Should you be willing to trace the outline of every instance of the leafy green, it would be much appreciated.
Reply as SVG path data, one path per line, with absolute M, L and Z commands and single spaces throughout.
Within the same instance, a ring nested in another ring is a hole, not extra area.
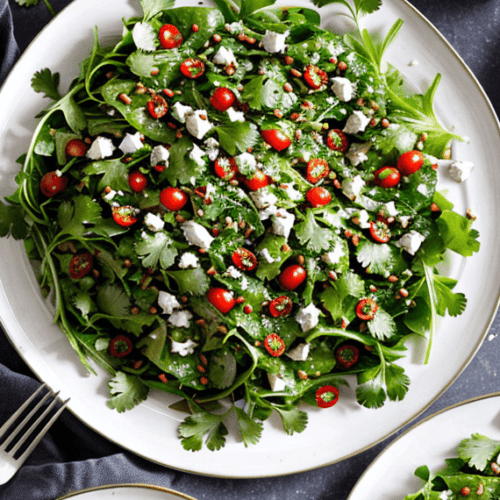
M 149 391 L 149 389 L 138 376 L 136 376 L 122 372 L 117 372 L 114 378 L 111 379 L 108 384 L 111 397 L 107 402 L 107 406 L 112 409 L 115 409 L 119 412 L 123 412 L 131 409 L 146 399 Z
M 31 86 L 35 92 L 44 93 L 45 97 L 49 98 L 55 101 L 59 100 L 61 96 L 58 89 L 60 81 L 60 73 L 54 73 L 53 75 L 49 68 L 44 68 L 43 70 L 36 72 L 31 81 Z M 36 5 L 39 0 L 31 0 L 31 5 Z M 26 3 L 27 7 L 28 3 Z
M 470 256 L 479 251 L 480 245 L 478 240 L 479 234 L 477 230 L 471 228 L 473 221 L 470 219 L 452 211 L 444 210 L 437 221 L 440 232 L 445 245 L 449 249 L 456 252 L 465 257 Z
M 316 221 L 314 213 L 311 209 L 307 209 L 304 222 L 295 225 L 294 228 L 295 233 L 300 243 L 308 248 L 311 252 L 318 253 L 324 250 L 328 250 L 333 237 L 331 231 L 328 229 L 320 226 Z
M 252 123 L 246 121 L 244 122 L 237 122 L 225 125 L 214 127 L 215 132 L 218 134 L 219 143 L 224 150 L 231 155 L 244 152 L 249 148 L 255 145 L 259 137 L 258 131 L 255 125 Z
M 142 258 L 142 265 L 147 268 L 155 268 L 159 265 L 161 268 L 166 269 L 172 266 L 178 253 L 177 249 L 173 245 L 173 241 L 167 233 L 162 231 L 151 234 L 143 234 L 141 241 L 137 242 L 136 247 L 137 255 Z
M 489 438 L 483 435 L 477 433 L 472 435 L 470 439 L 464 439 L 460 444 L 457 451 L 460 458 L 467 461 L 469 466 L 475 468 L 480 471 L 484 471 L 487 465 L 500 451 L 500 442 Z

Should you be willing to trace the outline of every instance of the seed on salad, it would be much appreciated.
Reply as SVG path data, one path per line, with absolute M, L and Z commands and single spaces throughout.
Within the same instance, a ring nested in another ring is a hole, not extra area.
M 302 77 L 302 73 L 296 69 L 292 68 L 294 69 L 290 69 L 292 70 L 290 71 L 292 75 L 298 78 Z
M 500 474 L 500 467 L 496 462 L 492 462 L 491 465 L 491 469 L 495 475 L 496 475 Z
M 193 24 L 191 28 L 193 32 L 197 33 L 199 30 L 200 29 L 198 25 L 197 24 Z
M 227 334 L 228 332 L 228 330 L 226 326 L 222 325 L 218 327 L 218 331 L 223 334 Z
M 471 491 L 469 487 L 467 485 L 460 490 L 460 495 L 465 496 L 469 496 Z
M 338 277 L 336 272 L 332 270 L 330 270 L 328 275 L 329 279 L 334 280 L 336 280 Z
M 390 275 L 388 278 L 388 281 L 392 283 L 398 282 L 399 278 L 398 277 L 394 275 Z
M 156 307 L 152 306 L 149 310 L 150 314 L 154 314 L 153 315 L 157 314 L 157 312 L 158 312 Z
M 355 235 L 357 234 L 353 235 L 351 240 L 354 246 L 358 246 L 360 238 L 359 235 Z
M 291 92 L 293 91 L 293 87 L 291 83 L 287 82 L 288 83 L 285 83 L 283 87 L 286 92 Z
M 388 128 L 390 126 L 390 122 L 387 118 L 383 118 L 381 121 L 381 126 L 384 128 Z
M 202 326 L 206 324 L 206 320 L 202 318 L 201 318 L 197 320 L 196 319 L 196 324 L 200 326 Z M 201 358 L 202 354 L 201 356 L 200 354 L 200 360 Z
M 340 71 L 344 71 L 347 70 L 348 66 L 344 61 L 340 61 L 342 62 L 338 63 L 338 68 Z
M 285 56 L 284 60 L 287 65 L 289 65 L 293 64 L 294 60 L 293 57 L 286 55 L 288 56 Z
M 162 382 L 166 384 L 167 382 L 168 384 L 168 380 L 165 373 L 163 373 L 158 375 L 158 379 Z
M 206 377 L 201 377 L 200 379 L 200 383 L 203 385 L 207 385 L 209 382 L 208 378 Z
M 297 257 L 297 261 L 300 266 L 304 265 L 305 261 L 305 257 L 302 255 L 298 255 Z
M 247 304 L 245 305 L 243 310 L 245 314 L 251 314 L 253 311 L 253 307 L 249 304 Z
M 283 114 L 281 110 L 277 109 L 275 109 L 273 113 L 274 113 L 274 115 L 278 118 L 282 118 L 283 116 Z
M 236 303 L 239 304 L 241 304 L 245 302 L 245 297 L 241 296 L 238 296 L 236 299 Z
M 308 378 L 308 376 L 306 372 L 302 370 L 298 370 L 298 375 L 299 379 L 303 380 L 307 380 Z
M 196 368 L 197 368 L 197 370 L 201 373 L 205 373 L 206 371 L 205 367 L 200 364 L 198 364 Z
M 484 493 L 485 490 L 484 485 L 483 483 L 479 483 L 476 493 L 479 497 L 480 496 Z
M 150 73 L 152 76 L 156 76 L 159 74 L 160 70 L 157 68 L 153 68 Z
M 171 98 L 174 97 L 175 94 L 173 90 L 166 88 L 162 91 L 167 97 Z
M 336 57 L 330 57 L 329 60 L 329 62 L 333 64 L 337 64 L 338 61 Z
M 131 314 L 135 315 L 139 313 L 140 311 L 139 307 L 137 306 L 133 306 L 131 309 Z
M 245 33 L 242 33 L 238 34 L 238 40 L 243 42 L 247 40 L 248 38 L 246 34 Z
M 121 93 L 119 96 L 120 101 L 124 102 L 123 103 L 128 105 L 132 103 L 132 99 L 126 94 L 125 93 Z
M 207 274 L 211 276 L 215 276 L 217 273 L 216 269 L 212 266 L 206 271 Z
M 219 43 L 222 39 L 221 35 L 217 34 L 214 34 L 213 37 L 214 42 Z
M 200 354 L 199 357 L 201 363 L 206 366 L 208 365 L 208 361 L 205 355 L 204 354 Z

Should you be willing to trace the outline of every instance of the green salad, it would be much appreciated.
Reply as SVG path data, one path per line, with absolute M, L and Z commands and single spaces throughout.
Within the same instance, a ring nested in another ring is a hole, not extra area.
M 404 500 L 459 500 L 465 498 L 472 500 L 495 500 L 500 498 L 500 467 L 499 462 L 500 442 L 480 434 L 476 433 L 469 438 L 462 440 L 458 447 L 457 452 L 458 457 L 445 460 L 446 466 L 432 476 L 427 466 L 419 467 L 414 474 L 426 483 L 419 492 L 405 496 Z
M 439 74 L 424 94 L 408 94 L 401 74 L 393 66 L 382 64 L 382 56 L 403 24 L 399 20 L 382 39 L 359 28 L 359 18 L 380 8 L 380 0 L 315 0 L 316 7 L 341 2 L 357 30 L 344 37 L 321 29 L 318 8 L 277 8 L 272 0 L 215 0 L 216 7 L 175 7 L 171 0 L 141 0 L 143 16 L 125 20 L 122 38 L 113 47 L 101 47 L 96 31 L 92 51 L 65 95 L 59 94 L 59 75 L 45 68 L 35 74 L 31 85 L 53 102 L 42 112 L 17 180 L 19 189 L 0 206 L 0 234 L 24 240 L 29 257 L 38 262 L 40 287 L 55 303 L 55 320 L 90 372 L 95 362 L 109 373 L 109 407 L 123 413 L 145 400 L 152 388 L 177 396 L 174 408 L 188 413 L 178 432 L 184 448 L 191 450 L 222 448 L 227 432 L 226 419 L 236 417 L 244 446 L 259 442 L 264 422 L 274 412 L 281 417 L 285 433 L 303 432 L 308 420 L 306 406 L 334 407 L 347 375 L 357 381 L 357 403 L 372 409 L 404 398 L 411 382 L 397 361 L 405 356 L 405 339 L 417 333 L 427 345 L 427 363 L 438 316 L 461 314 L 467 304 L 464 294 L 452 292 L 456 281 L 438 273 L 436 268 L 448 250 L 468 257 L 480 248 L 471 213 L 461 215 L 436 187 L 439 160 L 450 157 L 450 142 L 461 139 L 443 128 L 432 110 Z M 450 158 L 446 174 L 464 182 L 474 165 Z

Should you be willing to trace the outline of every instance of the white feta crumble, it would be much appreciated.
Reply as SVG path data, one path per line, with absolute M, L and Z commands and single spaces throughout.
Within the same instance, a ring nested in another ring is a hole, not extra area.
M 181 123 L 185 123 L 186 121 L 186 116 L 189 114 L 193 112 L 193 111 L 192 107 L 188 105 L 184 105 L 180 102 L 179 101 L 172 105 L 171 109 L 171 113 L 174 118 Z
M 289 199 L 295 201 L 299 200 L 303 198 L 303 196 L 301 192 L 295 188 L 295 182 L 291 182 L 280 186 L 285 192 Z
M 180 327 L 189 328 L 190 324 L 190 320 L 193 316 L 191 312 L 187 310 L 179 310 L 172 313 L 168 320 L 170 324 L 176 327 Z
M 298 345 L 293 349 L 287 352 L 286 351 L 286 355 L 295 361 L 305 361 L 307 360 L 310 349 L 310 344 L 308 343 L 302 343 Z
M 362 179 L 360 175 L 357 175 L 353 178 L 347 178 L 342 181 L 342 191 L 347 197 L 353 201 L 361 194 L 361 191 L 365 184 L 364 180 Z
M 93 160 L 97 160 L 105 158 L 113 155 L 114 150 L 116 149 L 111 139 L 100 136 L 98 136 L 93 142 L 86 154 L 86 157 Z
M 231 48 L 228 49 L 223 46 L 221 46 L 216 53 L 213 58 L 213 63 L 216 64 L 228 66 L 232 65 L 236 66 L 237 62 L 234 54 Z
M 241 272 L 235 267 L 233 266 L 229 266 L 226 270 L 226 274 L 230 277 L 234 279 L 238 279 L 242 277 L 243 276 Z
M 238 155 L 234 158 L 238 166 L 242 170 L 255 171 L 257 168 L 257 161 L 254 155 L 247 152 L 245 152 Z
M 204 143 L 207 148 L 206 153 L 210 161 L 215 161 L 217 158 L 219 154 L 219 142 L 215 139 L 216 138 L 210 137 Z
M 445 490 L 440 493 L 439 498 L 441 500 L 451 500 L 453 497 L 453 491 L 451 490 Z
M 148 229 L 154 232 L 157 232 L 163 229 L 165 224 L 164 220 L 159 216 L 150 212 L 148 212 L 144 218 L 144 224 L 146 225 Z
M 344 127 L 343 131 L 348 134 L 356 134 L 365 130 L 371 119 L 358 110 L 355 110 L 349 117 Z
M 110 201 L 116 196 L 117 192 L 115 190 L 111 189 L 108 193 L 105 194 L 104 199 L 107 199 L 105 200 Z
M 213 238 L 205 227 L 193 221 L 188 221 L 183 223 L 181 227 L 183 231 L 185 239 L 187 240 L 190 245 L 198 246 L 204 250 L 208 250 L 214 238 Z
M 394 217 L 398 215 L 400 213 L 399 212 L 396 208 L 395 203 L 396 202 L 392 201 L 387 203 L 384 205 L 384 213 L 388 215 L 386 216 L 390 216 Z
M 172 314 L 174 310 L 179 308 L 180 304 L 175 296 L 169 293 L 164 291 L 160 291 L 158 297 L 158 304 L 162 309 L 163 314 L 168 314 L 168 315 Z
M 276 214 L 277 210 L 277 208 L 275 205 L 271 205 L 266 208 L 262 210 L 259 210 L 259 217 L 261 221 L 268 220 L 272 215 Z
M 423 235 L 414 230 L 413 230 L 408 233 L 404 234 L 396 243 L 396 245 L 406 250 L 409 254 L 413 255 L 417 252 L 425 238 Z
M 279 377 L 275 374 L 271 373 L 268 373 L 268 378 L 271 388 L 272 392 L 279 392 L 285 390 L 286 386 L 285 382 Z
M 262 39 L 263 49 L 270 53 L 281 53 L 285 51 L 286 45 L 286 39 L 289 34 L 289 30 L 282 34 L 266 30 L 266 33 Z
M 137 48 L 147 52 L 156 50 L 156 34 L 154 29 L 149 23 L 143 22 L 137 22 L 132 31 L 132 38 Z
M 289 237 L 295 221 L 295 215 L 289 212 L 282 208 L 280 208 L 273 217 L 273 221 L 272 230 L 275 235 L 283 236 L 288 239 Z
M 267 186 L 256 191 L 250 192 L 250 196 L 252 200 L 258 209 L 264 209 L 270 206 L 274 206 L 277 201 L 277 197 L 267 189 Z
M 199 261 L 197 256 L 192 253 L 188 252 L 184 252 L 186 253 L 183 253 L 179 261 L 179 268 L 184 269 L 192 268 L 196 268 L 200 266 Z
M 168 162 L 170 154 L 168 149 L 161 145 L 156 145 L 152 150 L 150 157 L 150 165 L 154 167 L 162 163 Z
M 341 258 L 345 255 L 342 244 L 338 241 L 337 241 L 333 249 L 320 257 L 326 263 L 331 265 L 335 265 L 339 263 Z
M 244 113 L 240 111 L 236 111 L 233 107 L 231 107 L 227 109 L 227 113 L 229 118 L 231 122 L 244 122 L 245 120 L 245 115 Z
M 269 251 L 267 248 L 263 248 L 259 253 L 263 256 L 266 261 L 270 264 L 276 261 L 275 260 L 272 256 L 271 256 Z
M 205 165 L 205 161 L 202 157 L 206 156 L 205 151 L 202 150 L 197 144 L 193 144 L 193 148 L 190 152 L 189 154 L 189 158 L 195 162 L 198 166 L 203 166 Z
M 206 133 L 213 128 L 213 124 L 208 120 L 206 110 L 200 110 L 202 109 L 189 113 L 185 116 L 186 122 L 186 127 L 189 133 L 198 139 L 202 139 L 206 134 Z
M 199 345 L 190 339 L 183 343 L 172 340 L 171 343 L 171 353 L 176 353 L 183 357 L 193 354 L 195 349 Z
M 127 133 L 123 139 L 118 147 L 125 154 L 130 154 L 135 152 L 142 148 L 144 145 L 142 141 L 140 132 L 136 132 L 134 135 Z
M 428 192 L 428 189 L 426 185 L 424 184 L 419 184 L 416 189 L 416 190 L 424 196 L 427 196 Z
M 335 94 L 337 98 L 341 101 L 346 102 L 350 101 L 353 97 L 354 93 L 354 89 L 351 81 L 344 77 L 333 77 L 332 80 L 333 84 L 331 88 Z
M 313 305 L 312 301 L 306 308 L 302 308 L 299 312 L 295 317 L 296 321 L 298 322 L 303 332 L 306 332 L 318 325 L 319 321 L 320 310 Z
M 371 143 L 353 143 L 349 148 L 348 152 L 347 152 L 346 156 L 354 167 L 368 160 L 367 153 L 371 147 Z
M 448 168 L 447 172 L 450 177 L 456 182 L 461 183 L 468 179 L 471 173 L 474 168 L 474 164 L 469 161 L 454 161 Z

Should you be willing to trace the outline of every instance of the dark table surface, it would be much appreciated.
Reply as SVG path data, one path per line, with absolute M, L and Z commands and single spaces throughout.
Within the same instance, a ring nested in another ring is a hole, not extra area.
M 342 462 L 315 470 L 279 478 L 249 479 L 230 480 L 197 476 L 168 469 L 151 463 L 123 450 L 92 432 L 70 414 L 63 414 L 50 436 L 45 439 L 24 467 L 8 485 L 0 487 L 0 500 L 49 500 L 73 490 L 105 484 L 139 482 L 169 487 L 199 499 L 259 499 L 288 500 L 302 499 L 321 500 L 344 500 L 369 464 L 400 434 L 416 422 L 446 407 L 471 398 L 500 390 L 496 374 L 497 361 L 500 357 L 500 340 L 494 337 L 500 332 L 500 317 L 496 317 L 483 345 L 465 370 L 446 392 L 419 417 L 405 428 L 372 448 Z M 498 114 L 500 107 L 500 95 L 497 90 L 500 73 L 500 0 L 411 0 L 412 4 L 424 14 L 441 32 L 462 57 L 481 83 Z M 20 401 L 34 390 L 38 383 L 1 332 L 0 335 L 0 419 L 9 405 Z M 20 6 L 13 0 L 8 0 L 12 13 L 15 37 L 20 50 L 24 51 L 34 37 L 52 17 L 43 4 L 28 9 Z M 57 13 L 68 4 L 69 0 L 50 0 Z

